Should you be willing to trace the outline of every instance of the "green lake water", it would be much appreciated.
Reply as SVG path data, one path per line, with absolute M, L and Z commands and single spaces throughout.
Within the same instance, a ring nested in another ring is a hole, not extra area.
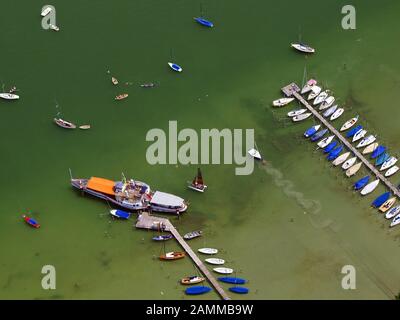
M 400 291 L 400 227 L 389 229 L 389 222 L 368 206 L 384 187 L 363 199 L 350 188 L 361 172 L 354 178 L 346 179 L 339 168 L 332 168 L 312 144 L 302 138 L 303 131 L 311 126 L 312 119 L 296 125 L 280 120 L 294 106 L 273 110 L 270 102 L 280 96 L 280 88 L 294 80 L 301 85 L 305 66 L 308 75 L 332 90 L 346 111 L 337 125 L 358 113 L 363 124 L 395 153 L 399 150 L 398 123 L 400 112 L 396 98 L 400 85 L 398 50 L 398 15 L 400 4 L 396 1 L 353 1 L 357 11 L 357 30 L 343 30 L 341 9 L 347 1 L 249 1 L 122 0 L 118 1 L 54 1 L 60 33 L 41 29 L 41 1 L 3 0 L 2 11 L 0 29 L 4 40 L 0 55 L 0 81 L 7 88 L 15 84 L 20 90 L 21 100 L 14 102 L 0 101 L 1 132 L 0 291 L 0 299 L 188 299 L 177 280 L 196 271 L 189 258 L 167 264 L 156 259 L 163 248 L 150 240 L 154 233 L 133 229 L 134 218 L 130 222 L 110 220 L 107 203 L 77 193 L 69 184 L 69 167 L 75 177 L 98 176 L 118 180 L 122 174 L 149 183 L 152 188 L 176 194 L 190 201 L 190 208 L 181 219 L 169 216 L 181 233 L 202 228 L 204 236 L 191 242 L 194 249 L 206 246 L 219 248 L 227 266 L 235 269 L 237 276 L 249 279 L 250 294 L 233 299 L 391 299 Z M 168 129 L 168 120 L 177 120 L 179 129 L 224 128 L 254 128 L 258 147 L 268 162 L 267 166 L 257 165 L 251 176 L 235 176 L 234 165 L 202 165 L 203 174 L 209 189 L 202 195 L 186 189 L 185 184 L 196 172 L 197 165 L 149 165 L 146 160 L 146 133 L 153 128 Z M 91 123 L 90 131 L 64 131 L 52 122 L 57 102 L 61 108 L 63 117 L 78 124 Z M 42 290 L 42 265 L 54 265 L 57 273 L 57 290 Z M 343 290 L 341 268 L 352 264 L 357 270 L 357 290 Z M 306 57 L 290 49 L 290 43 L 299 39 L 299 32 L 302 39 L 316 48 L 317 54 Z M 31 229 L 23 223 L 20 215 L 30 209 L 42 225 L 40 230 Z M 200 6 L 216 27 L 211 30 L 197 25 L 191 18 L 200 14 Z M 184 67 L 183 74 L 173 73 L 166 64 L 171 59 Z M 139 83 L 157 81 L 157 89 L 141 89 Z M 130 93 L 127 100 L 116 102 L 114 96 L 123 92 Z M 112 85 L 107 70 L 121 81 L 117 87 Z M 166 250 L 179 250 L 178 244 L 171 240 L 166 245 Z M 218 299 L 217 293 L 210 293 L 195 299 Z M 398 183 L 396 175 L 390 180 Z

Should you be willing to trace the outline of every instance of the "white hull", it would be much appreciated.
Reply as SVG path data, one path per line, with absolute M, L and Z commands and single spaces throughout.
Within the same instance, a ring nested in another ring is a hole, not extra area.
M 19 99 L 19 96 L 14 94 L 8 93 L 0 93 L 0 98 L 2 98 L 6 100 L 15 100 Z
M 396 216 L 396 215 L 400 213 L 400 206 L 397 206 L 392 208 L 385 214 L 385 218 L 387 219 L 391 219 Z
M 356 147 L 358 148 L 365 147 L 369 145 L 375 141 L 376 139 L 376 137 L 372 135 L 369 135 L 369 136 L 365 138 L 361 141 L 359 143 Z
M 312 115 L 312 113 L 304 113 L 302 114 L 301 114 L 292 118 L 294 122 L 296 122 L 301 121 L 306 119 Z
M 353 166 L 355 163 L 357 159 L 357 157 L 353 157 L 351 158 L 345 162 L 343 163 L 342 168 L 342 169 L 346 170 Z
M 306 85 L 302 88 L 301 93 L 302 94 L 309 93 L 307 92 L 311 91 L 312 87 L 317 84 L 317 81 L 313 79 L 309 79 L 311 80 L 307 81 Z
M 390 225 L 390 227 L 393 227 L 399 224 L 400 224 L 400 214 L 396 216 L 392 221 Z
M 329 117 L 336 112 L 336 111 L 338 107 L 338 105 L 335 105 L 331 107 L 324 112 L 323 115 L 325 118 Z
M 328 95 L 327 91 L 323 91 L 325 92 L 321 92 L 315 99 L 313 103 L 313 105 L 317 105 L 325 101 L 325 100 L 328 96 Z
M 219 253 L 218 252 L 218 250 L 213 248 L 200 248 L 199 250 L 198 248 L 198 252 L 205 254 L 211 255 Z
M 350 152 L 346 152 L 348 153 L 345 153 L 341 155 L 332 162 L 333 165 L 337 166 L 341 164 L 346 161 L 349 156 L 350 156 Z
M 358 172 L 362 165 L 362 162 L 358 162 L 360 163 L 355 164 L 346 171 L 346 176 L 349 177 L 353 176 L 354 175 Z
M 308 110 L 306 109 L 297 109 L 299 110 L 295 110 L 288 112 L 287 116 L 288 115 L 290 117 L 294 117 L 302 114 L 306 112 Z
M 218 268 L 214 268 L 213 270 L 218 273 L 223 274 L 229 274 L 233 273 L 233 269 L 229 268 L 221 267 L 216 267 Z
M 335 100 L 336 99 L 332 96 L 330 96 L 326 98 L 321 104 L 319 108 L 319 110 L 323 110 L 327 109 L 331 106 L 332 106 Z
M 367 131 L 362 129 L 358 131 L 353 137 L 352 141 L 355 142 L 361 139 L 366 135 Z
M 395 164 L 397 163 L 398 159 L 394 157 L 390 157 L 388 160 L 383 163 L 380 169 L 380 171 L 383 171 L 391 167 Z
M 310 94 L 308 95 L 307 100 L 311 100 L 315 98 L 315 97 L 319 95 L 322 89 L 321 87 L 314 85 L 316 86 L 313 86 Z
M 353 126 L 358 120 L 358 116 L 357 116 L 353 118 L 344 123 L 341 128 L 340 131 L 344 131 L 347 130 Z
M 330 121 L 333 121 L 340 117 L 344 112 L 344 108 L 340 108 L 336 110 L 335 113 L 333 113 L 330 119 Z
M 292 47 L 301 52 L 308 53 L 314 53 L 315 51 L 315 49 L 307 45 L 302 44 L 298 43 L 292 43 L 291 46 Z
M 362 151 L 362 154 L 367 154 L 371 153 L 377 148 L 379 144 L 378 143 L 374 143 L 369 145 Z
M 223 265 L 225 262 L 225 260 L 217 258 L 209 258 L 205 259 L 206 262 L 213 265 Z
M 393 166 L 392 168 L 388 169 L 389 170 L 385 173 L 385 177 L 389 177 L 395 174 L 399 169 L 399 167 L 397 166 Z
M 324 148 L 333 141 L 333 140 L 335 136 L 333 135 L 328 137 L 327 137 L 322 140 L 317 144 L 319 148 Z
M 374 191 L 379 184 L 381 180 L 377 179 L 365 186 L 361 191 L 361 195 L 366 195 Z
M 284 106 L 288 104 L 294 100 L 294 98 L 280 98 L 282 99 L 274 100 L 272 104 L 273 104 L 273 106 L 279 107 Z
M 250 149 L 248 152 L 249 155 L 254 158 L 258 160 L 262 160 L 262 156 L 261 156 L 260 152 L 253 148 L 254 149 Z

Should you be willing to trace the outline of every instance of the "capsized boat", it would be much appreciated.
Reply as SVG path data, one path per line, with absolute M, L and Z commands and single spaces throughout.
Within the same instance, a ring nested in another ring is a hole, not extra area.
M 359 116 L 357 115 L 358 116 L 354 117 L 351 119 L 345 122 L 342 126 L 340 130 L 340 131 L 344 131 L 347 130 L 353 126 L 358 120 Z
M 367 146 L 374 142 L 376 140 L 376 136 L 372 135 L 370 135 L 366 137 L 360 141 L 356 147 L 359 148 Z
M 184 237 L 184 239 L 189 240 L 202 236 L 202 232 L 201 230 L 197 230 L 197 231 L 190 232 L 185 234 Z
M 209 258 L 205 259 L 206 262 L 210 264 L 217 265 L 222 265 L 226 262 L 225 261 L 224 259 L 216 258 Z
M 26 215 L 22 215 L 23 220 L 29 225 L 33 227 L 34 228 L 40 228 L 40 224 L 34 219 Z
M 360 162 L 355 164 L 346 171 L 346 176 L 349 177 L 353 176 L 354 175 L 358 172 L 362 165 L 362 162 Z
M 188 287 L 185 291 L 186 294 L 191 295 L 198 295 L 207 293 L 211 291 L 211 288 L 206 286 L 191 286 L 193 287 Z
M 341 155 L 332 162 L 333 165 L 336 166 L 340 165 L 341 164 L 346 161 L 349 156 L 350 156 L 350 152 L 347 152 Z
M 181 279 L 181 284 L 186 285 L 196 284 L 205 281 L 205 279 L 204 277 L 196 276 L 189 276 Z
M 249 155 L 257 160 L 262 160 L 262 157 L 259 151 L 254 148 L 249 150 L 248 149 L 248 153 Z
M 375 208 L 378 208 L 386 202 L 389 198 L 391 194 L 390 192 L 385 192 L 379 196 L 372 202 L 371 206 Z
M 275 100 L 272 102 L 273 106 L 280 107 L 284 106 L 288 104 L 294 100 L 294 98 L 281 98 L 276 100 Z
M 333 150 L 328 154 L 327 159 L 328 161 L 332 161 L 336 159 L 339 155 L 343 149 L 343 145 L 341 145 L 339 146 Z
M 319 129 L 322 126 L 320 125 L 316 125 L 311 127 L 305 131 L 304 135 L 306 138 L 310 137 L 316 133 Z
M 384 146 L 378 146 L 373 152 L 371 156 L 372 159 L 374 159 L 378 157 L 383 154 L 386 150 L 386 147 Z
M 111 77 L 111 80 L 114 85 L 117 85 L 119 82 L 118 81 L 115 77 Z
M 399 224 L 400 224 L 400 214 L 398 214 L 392 221 L 390 225 L 390 227 L 393 227 Z
M 389 168 L 395 164 L 398 160 L 397 158 L 392 156 L 383 163 L 380 169 L 380 171 L 383 171 Z
M 295 122 L 301 121 L 306 119 L 312 115 L 312 113 L 303 113 L 299 115 L 293 117 L 292 120 Z
M 344 108 L 338 108 L 332 115 L 330 118 L 330 121 L 333 121 L 340 117 L 344 112 Z
M 331 116 L 331 115 L 335 113 L 338 107 L 338 105 L 335 105 L 331 107 L 326 110 L 323 114 L 324 117 L 327 118 Z
M 306 85 L 302 88 L 301 93 L 302 94 L 304 94 L 310 91 L 311 91 L 312 87 L 317 84 L 317 81 L 313 79 L 311 79 L 307 81 Z
M 349 159 L 342 164 L 342 169 L 346 170 L 353 166 L 355 163 L 357 159 L 357 157 L 353 157 Z
M 352 141 L 355 142 L 361 139 L 366 135 L 367 131 L 363 129 L 359 130 L 358 133 L 357 131 L 353 137 Z
M 10 93 L 0 93 L 0 98 L 7 100 L 18 100 L 20 97 L 18 95 Z
M 205 254 L 211 255 L 219 253 L 218 252 L 218 250 L 214 248 L 201 248 L 197 250 L 199 251 L 198 252 Z
M 175 63 L 169 62 L 168 63 L 168 64 L 172 70 L 176 71 L 177 72 L 181 72 L 183 71 L 182 67 Z
M 321 93 L 322 89 L 322 88 L 316 85 L 314 85 L 311 89 L 311 91 L 308 96 L 307 99 L 307 100 L 311 100 L 313 99 Z
M 394 166 L 392 167 L 386 171 L 385 176 L 385 177 L 389 177 L 395 174 L 399 169 L 399 167 L 398 166 Z
M 194 20 L 200 24 L 207 27 L 212 28 L 214 26 L 212 22 L 203 18 L 199 17 L 194 17 Z
M 126 93 L 118 95 L 115 97 L 115 100 L 122 100 L 128 97 L 128 94 Z
M 329 143 L 324 149 L 324 153 L 330 153 L 336 146 L 338 142 L 337 141 L 333 141 Z
M 390 159 L 390 155 L 385 152 L 382 154 L 376 159 L 375 164 L 376 166 L 380 166 L 388 160 Z
M 222 282 L 227 283 L 239 285 L 245 284 L 247 281 L 245 279 L 234 277 L 218 277 L 218 280 Z
M 92 177 L 89 179 L 71 179 L 71 185 L 79 190 L 123 208 L 134 211 L 151 209 L 152 211 L 171 213 L 177 214 L 186 211 L 187 205 L 183 199 L 177 196 L 168 193 L 157 191 L 152 192 L 149 185 L 143 182 L 134 180 L 132 179 L 128 180 L 124 178 L 123 181 L 114 181 L 97 177 Z
M 379 144 L 375 142 L 375 143 L 368 145 L 362 152 L 362 154 L 367 154 L 371 153 L 377 148 Z
M 315 49 L 306 44 L 302 43 L 293 43 L 292 42 L 291 47 L 301 52 L 306 53 L 314 53 L 315 51 Z
M 304 108 L 305 109 L 296 109 L 289 112 L 288 113 L 287 115 L 290 117 L 294 117 L 302 114 L 306 112 L 308 110 Z
M 325 99 L 329 96 L 328 91 L 324 91 L 322 92 L 317 96 L 313 102 L 313 105 L 317 105 L 325 101 Z
M 121 210 L 110 210 L 110 214 L 115 217 L 121 219 L 129 219 L 131 214 L 128 212 Z
M 366 176 L 360 179 L 356 182 L 355 181 L 354 188 L 355 190 L 359 190 L 363 188 L 365 186 L 366 186 L 370 179 L 370 176 Z
M 321 104 L 319 107 L 320 112 L 321 111 L 327 109 L 332 106 L 335 100 L 336 99 L 332 96 L 328 96 Z
M 333 135 L 330 136 L 325 138 L 317 143 L 317 146 L 320 148 L 324 148 L 331 143 L 335 136 Z
M 231 287 L 228 289 L 232 292 L 239 294 L 247 294 L 249 291 L 249 289 L 245 287 L 241 287 L 235 286 L 236 287 Z
M 59 126 L 63 128 L 70 129 L 75 129 L 76 127 L 76 125 L 70 122 L 64 120 L 60 118 L 55 118 L 53 119 L 55 123 Z
M 391 197 L 393 198 L 389 199 L 383 204 L 379 207 L 379 212 L 380 210 L 383 214 L 384 213 L 390 209 L 395 203 L 396 201 L 396 197 Z
M 180 259 L 185 257 L 185 253 L 183 252 L 169 252 L 164 254 L 159 257 L 161 260 L 175 260 Z
M 313 142 L 314 142 L 322 138 L 328 131 L 328 129 L 324 129 L 320 131 L 313 135 L 310 140 Z
M 158 235 L 153 237 L 152 239 L 155 241 L 166 241 L 171 239 L 174 237 L 170 234 L 166 234 L 164 235 Z
M 203 179 L 202 174 L 200 168 L 198 168 L 197 173 L 198 174 L 194 177 L 193 181 L 188 183 L 188 188 L 199 192 L 203 192 L 207 189 L 207 185 L 205 185 Z
M 347 132 L 346 137 L 348 138 L 353 137 L 356 133 L 362 129 L 364 128 L 360 125 L 359 125 L 353 128 L 349 131 Z
M 395 216 L 400 213 L 400 205 L 399 205 L 397 206 L 396 206 L 390 209 L 390 210 L 386 212 L 385 217 L 387 219 L 391 219 Z
M 379 184 L 381 180 L 377 179 L 371 182 L 367 185 L 361 190 L 361 195 L 366 195 L 374 191 Z
M 214 271 L 221 274 L 229 274 L 233 273 L 233 269 L 224 267 L 217 267 L 212 269 L 214 270 Z

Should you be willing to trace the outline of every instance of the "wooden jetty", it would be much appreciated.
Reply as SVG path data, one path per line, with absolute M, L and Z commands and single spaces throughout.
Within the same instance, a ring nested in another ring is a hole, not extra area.
M 282 88 L 282 90 L 287 97 L 293 96 L 303 104 L 316 118 L 338 138 L 347 149 L 354 153 L 355 156 L 362 161 L 367 168 L 383 183 L 390 189 L 393 194 L 400 198 L 400 190 L 394 185 L 373 165 L 344 137 L 342 135 L 335 127 L 317 111 L 299 94 L 300 88 L 294 83 L 292 83 Z
M 197 266 L 202 273 L 208 280 L 217 292 L 222 299 L 226 300 L 230 300 L 230 297 L 226 293 L 212 274 L 207 268 L 204 263 L 200 260 L 196 254 L 187 243 L 168 219 L 151 215 L 147 212 L 142 212 L 138 217 L 136 225 L 135 224 L 136 228 L 140 228 L 152 230 L 159 230 L 171 233 Z

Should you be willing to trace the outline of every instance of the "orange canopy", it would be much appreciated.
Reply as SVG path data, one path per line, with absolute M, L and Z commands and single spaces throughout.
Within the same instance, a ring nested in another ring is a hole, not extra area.
M 105 179 L 96 177 L 91 177 L 88 182 L 86 187 L 95 191 L 103 193 L 114 196 L 115 195 L 114 188 L 115 182 L 110 180 Z

